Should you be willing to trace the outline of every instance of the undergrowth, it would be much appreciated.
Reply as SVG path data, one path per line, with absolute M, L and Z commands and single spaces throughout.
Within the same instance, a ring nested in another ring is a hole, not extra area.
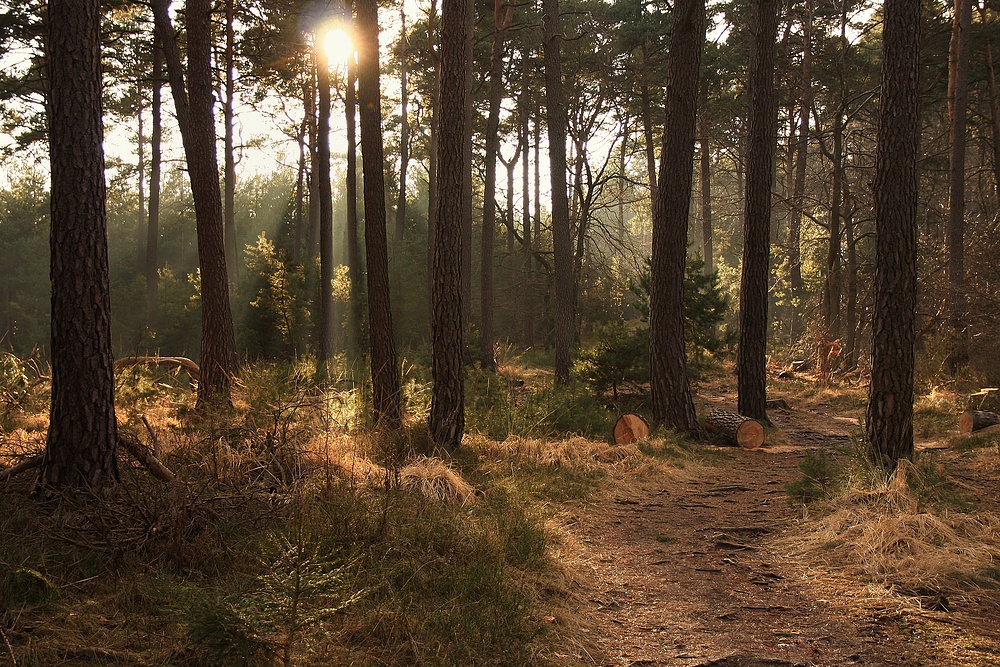
M 97 496 L 57 497 L 44 503 L 31 499 L 33 480 L 29 473 L 0 483 L 0 626 L 5 638 L 0 651 L 22 665 L 47 665 L 68 662 L 179 665 L 548 665 L 553 626 L 543 620 L 573 601 L 560 565 L 550 554 L 558 537 L 547 528 L 552 504 L 589 497 L 612 469 L 634 469 L 652 460 L 681 461 L 688 445 L 678 438 L 619 448 L 582 436 L 548 439 L 566 433 L 606 435 L 615 416 L 586 400 L 578 388 L 556 390 L 499 376 L 473 378 L 467 444 L 452 454 L 433 451 L 420 421 L 393 435 L 365 429 L 365 390 L 343 380 L 317 386 L 309 364 L 247 366 L 235 388 L 234 409 L 213 414 L 195 413 L 188 379 L 137 368 L 119 376 L 120 428 L 138 436 L 183 482 L 163 485 L 123 454 L 121 483 Z M 15 407 L 5 428 L 0 460 L 9 465 L 35 453 L 43 445 L 45 424 Z M 426 386 L 414 380 L 408 386 L 410 410 L 426 401 Z
M 787 487 L 790 502 L 801 506 L 805 520 L 804 530 L 785 539 L 787 550 L 811 561 L 816 560 L 906 597 L 933 597 L 928 603 L 939 604 L 949 593 L 990 582 L 994 559 L 1000 556 L 1000 522 L 992 514 L 972 512 L 959 486 L 950 479 L 943 463 L 931 452 L 918 453 L 913 461 L 901 460 L 895 470 L 889 472 L 871 463 L 864 455 L 865 442 L 856 437 L 854 456 L 844 459 L 821 449 L 808 453 L 799 466 L 804 476 Z

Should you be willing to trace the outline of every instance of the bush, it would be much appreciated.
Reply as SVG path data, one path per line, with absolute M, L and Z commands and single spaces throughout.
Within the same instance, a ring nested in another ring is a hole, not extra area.
M 647 269 L 631 287 L 635 300 L 635 306 L 643 316 L 639 322 L 613 324 L 599 331 L 597 344 L 580 356 L 581 374 L 596 392 L 604 392 L 610 390 L 617 399 L 619 387 L 630 385 L 637 388 L 649 381 L 649 297 L 651 282 L 647 259 Z M 689 370 L 695 373 L 708 357 L 720 355 L 733 343 L 731 331 L 720 336 L 719 326 L 724 320 L 728 304 L 719 287 L 717 273 L 704 275 L 704 261 L 698 256 L 688 258 L 685 273 L 685 312 Z

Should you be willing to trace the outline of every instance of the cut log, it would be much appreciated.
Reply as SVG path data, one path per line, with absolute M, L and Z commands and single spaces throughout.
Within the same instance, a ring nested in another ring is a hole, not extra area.
M 760 448 L 764 442 L 764 427 L 757 421 L 748 417 L 720 410 L 713 410 L 705 416 L 705 427 L 708 432 L 717 434 L 730 444 L 736 445 L 750 450 Z
M 124 368 L 143 365 L 168 366 L 172 366 L 186 371 L 193 381 L 198 381 L 200 377 L 200 368 L 196 362 L 184 357 L 137 356 L 122 357 L 114 362 L 114 369 L 116 372 Z
M 963 413 L 959 420 L 959 429 L 960 433 L 967 434 L 993 425 L 1000 424 L 1000 414 L 986 411 L 969 410 Z
M 628 413 L 621 416 L 616 422 L 613 433 L 614 443 L 618 445 L 626 445 L 648 437 L 650 431 L 648 423 L 639 415 L 632 413 Z

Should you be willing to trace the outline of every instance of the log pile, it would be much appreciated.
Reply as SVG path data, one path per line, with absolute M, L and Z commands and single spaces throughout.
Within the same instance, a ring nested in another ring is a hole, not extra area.
M 639 415 L 632 413 L 628 413 L 621 416 L 616 422 L 613 433 L 613 439 L 615 444 L 620 445 L 626 445 L 648 437 L 650 431 L 648 423 Z
M 968 434 L 981 429 L 998 424 L 1000 424 L 1000 414 L 994 412 L 974 410 L 970 410 L 963 413 L 959 420 L 959 431 L 963 434 Z
M 705 429 L 710 433 L 719 435 L 728 444 L 735 445 L 751 450 L 760 448 L 764 442 L 764 427 L 757 421 L 748 417 L 721 410 L 712 410 L 705 417 Z

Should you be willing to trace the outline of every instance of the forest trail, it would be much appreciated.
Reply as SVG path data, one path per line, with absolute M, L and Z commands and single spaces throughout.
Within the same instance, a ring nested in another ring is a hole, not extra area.
M 796 525 L 799 514 L 787 501 L 785 485 L 801 477 L 798 465 L 807 450 L 823 444 L 848 444 L 851 422 L 792 409 L 770 415 L 785 436 L 781 444 L 756 451 L 723 448 L 719 456 L 728 457 L 719 467 L 697 467 L 686 478 L 642 477 L 623 481 L 611 497 L 586 503 L 570 527 L 592 572 L 584 598 L 581 622 L 598 650 L 591 657 L 596 664 L 618 667 L 660 666 L 713 667 L 872 665 L 1000 665 L 1000 629 L 993 621 L 984 623 L 976 608 L 976 645 L 960 657 L 953 648 L 968 638 L 958 628 L 960 614 L 945 618 L 901 603 L 902 597 L 875 595 L 861 584 L 826 570 L 817 572 L 786 556 L 779 539 Z

